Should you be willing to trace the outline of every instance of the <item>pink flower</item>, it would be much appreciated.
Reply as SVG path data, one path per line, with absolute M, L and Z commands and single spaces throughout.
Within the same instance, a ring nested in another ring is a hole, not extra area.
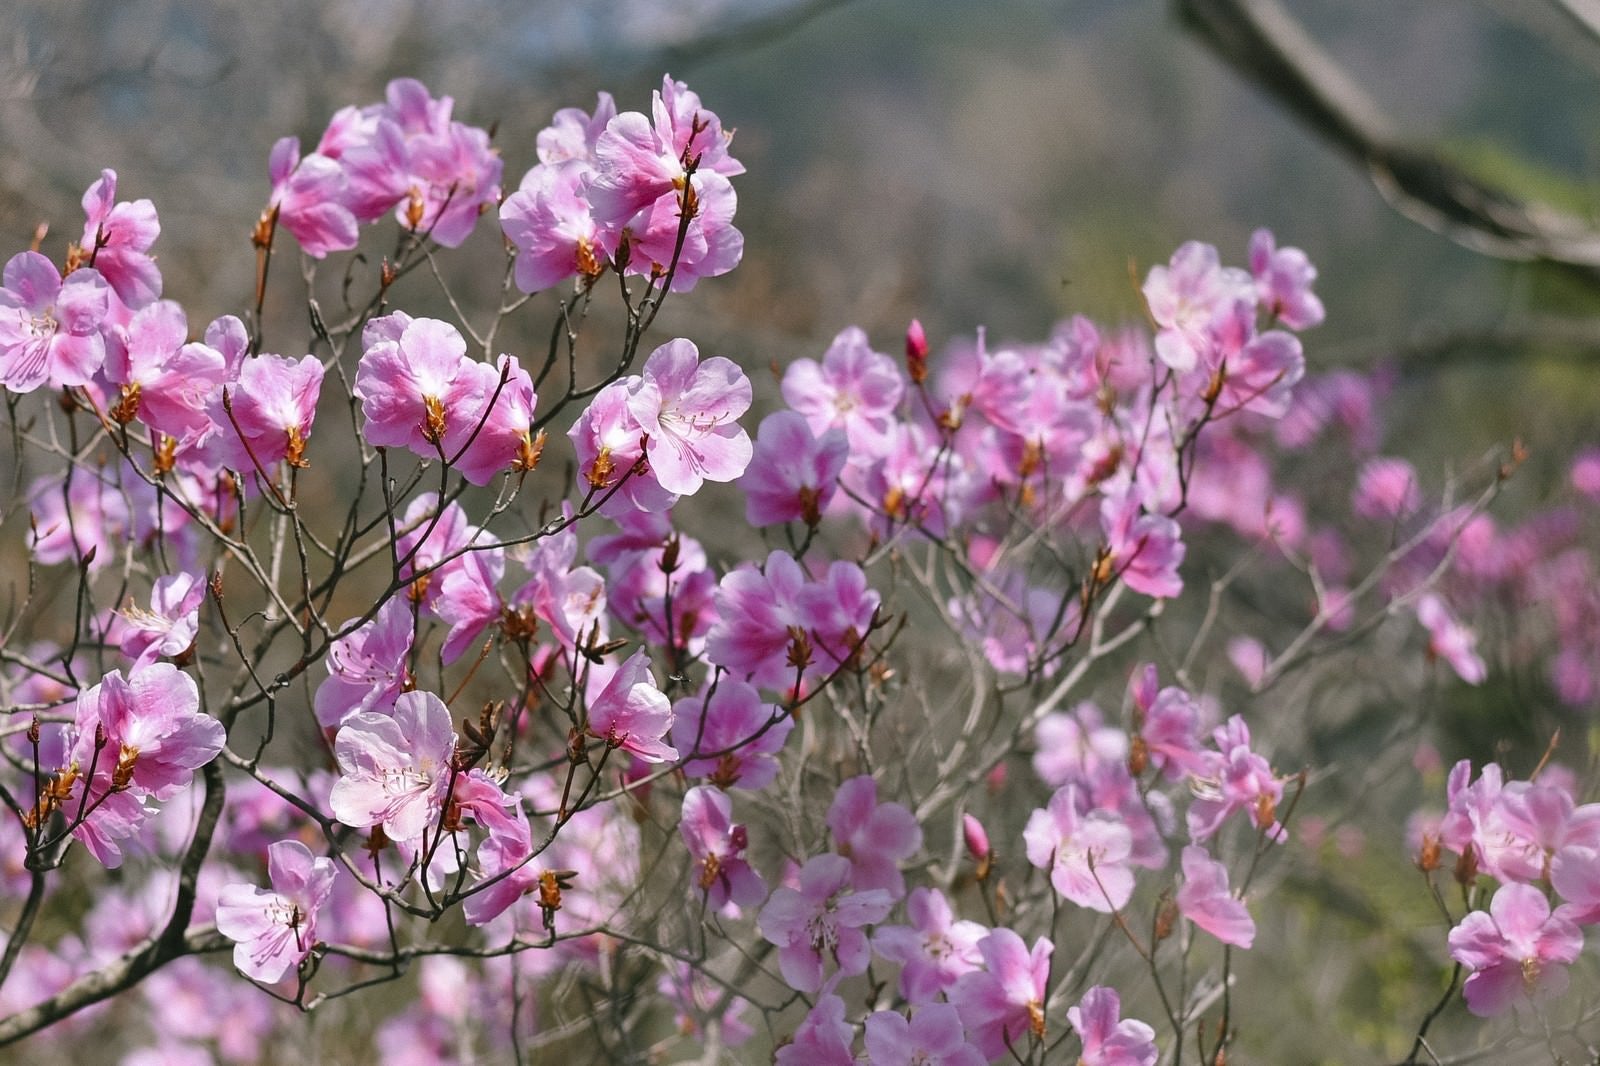
M 364 351 L 359 363 L 353 392 L 361 401 L 365 424 L 362 435 L 374 446 L 404 447 L 425 459 L 438 457 L 452 429 L 463 439 L 462 427 L 471 425 L 464 410 L 481 383 L 472 368 L 479 365 L 466 358 L 466 342 L 453 325 L 434 319 L 398 319 L 391 323 L 393 317 L 371 321 L 363 331 Z M 396 325 L 400 336 L 392 337 Z
M 430 692 L 414 691 L 397 696 L 392 716 L 365 711 L 349 716 L 335 738 L 335 753 L 341 772 L 329 798 L 332 813 L 342 823 L 359 829 L 381 824 L 389 837 L 396 841 L 414 841 L 438 820 L 450 779 L 449 761 L 457 744 L 448 709 L 439 697 Z
M 705 480 L 724 482 L 736 480 L 744 471 L 752 456 L 751 440 L 736 420 L 751 405 L 751 383 L 735 363 L 720 356 L 701 361 L 694 343 L 679 338 L 656 349 L 646 361 L 639 382 L 628 390 L 628 410 L 646 437 L 645 452 L 656 480 L 666 491 L 685 496 L 697 492 Z
M 1325 312 L 1321 300 L 1310 290 L 1318 272 L 1303 251 L 1294 247 L 1277 248 L 1272 233 L 1266 229 L 1259 229 L 1252 234 L 1249 244 L 1249 266 L 1256 283 L 1258 298 L 1263 309 L 1292 329 L 1302 330 L 1314 327 L 1324 319 Z
M 794 410 L 804 416 L 813 434 L 820 436 L 835 428 L 845 430 L 851 455 L 866 459 L 883 457 L 890 448 L 892 427 L 904 388 L 901 372 L 893 359 L 872 349 L 865 333 L 857 327 L 848 327 L 837 335 L 819 363 L 810 359 L 795 360 L 786 370 L 782 384 L 783 399 Z
M 153 585 L 150 609 L 139 608 L 130 603 L 120 612 L 124 625 L 120 648 L 133 661 L 135 667 L 147 665 L 158 658 L 179 656 L 192 647 L 198 632 L 198 610 L 207 590 L 205 579 L 192 573 L 183 572 L 158 578 Z
M 45 385 L 55 388 L 87 384 L 105 361 L 106 349 L 99 328 L 109 311 L 111 290 L 99 272 L 86 268 L 72 272 L 64 281 L 52 262 L 35 251 L 17 253 L 5 265 L 0 296 L 0 385 L 15 393 L 27 393 Z
M 1282 841 L 1284 833 L 1276 818 L 1277 805 L 1282 801 L 1283 782 L 1273 774 L 1267 759 L 1251 750 L 1249 729 L 1241 717 L 1236 714 L 1213 732 L 1220 757 L 1211 763 L 1209 772 L 1195 775 L 1193 790 L 1196 796 L 1187 813 L 1187 825 L 1193 842 L 1203 843 L 1214 835 L 1231 814 L 1245 812 L 1257 828 L 1264 830 L 1270 839 Z
M 254 885 L 235 883 L 223 887 L 215 913 L 218 932 L 235 941 L 234 965 L 249 978 L 269 984 L 277 983 L 302 964 L 316 943 L 316 914 L 331 895 L 336 870 L 331 858 L 315 856 L 299 841 L 285 840 L 272 844 L 269 850 L 269 877 L 272 891 L 264 891 Z
M 301 158 L 298 137 L 285 137 L 276 142 L 269 157 L 269 176 L 272 186 L 268 209 L 276 209 L 279 223 L 293 234 L 306 254 L 320 260 L 330 252 L 355 248 L 359 240 L 357 219 L 349 206 L 350 193 L 345 173 L 337 161 L 319 153 L 313 153 Z
M 749 865 L 744 856 L 749 841 L 745 826 L 732 822 L 732 801 L 723 791 L 712 787 L 697 786 L 685 792 L 679 829 L 694 863 L 694 883 L 704 894 L 709 907 L 720 912 L 732 904 L 736 907 L 755 907 L 767 898 L 766 882 Z
M 193 679 L 168 662 L 131 667 L 126 678 L 121 671 L 111 671 L 98 684 L 80 692 L 76 703 L 72 759 L 86 772 L 95 759 L 96 727 L 103 728 L 106 744 L 98 759 L 99 768 L 109 770 L 130 791 L 162 801 L 173 798 L 189 784 L 194 771 L 215 759 L 224 744 L 225 730 L 220 722 L 200 710 L 199 691 Z
M 854 1038 L 854 1028 L 845 1020 L 846 1008 L 841 998 L 831 992 L 820 997 L 797 1030 L 791 1042 L 777 1049 L 775 1053 L 775 1066 L 856 1066 L 857 1060 L 851 1048 Z
M 1460 622 L 1438 596 L 1428 592 L 1417 601 L 1416 608 L 1418 619 L 1429 632 L 1429 656 L 1444 659 L 1464 682 L 1475 685 L 1481 684 L 1487 676 L 1487 669 L 1483 659 L 1476 651 L 1476 636 L 1472 630 Z
M 1251 947 L 1255 933 L 1255 925 L 1244 903 L 1230 893 L 1226 865 L 1212 859 L 1204 848 L 1189 844 L 1182 853 L 1183 883 L 1178 890 L 1176 901 L 1181 914 L 1224 943 L 1246 949 Z
M 1121 820 L 1104 811 L 1079 809 L 1085 799 L 1076 785 L 1068 785 L 1054 792 L 1046 808 L 1033 811 L 1024 832 L 1028 860 L 1036 867 L 1049 871 L 1053 888 L 1065 898 L 1085 908 L 1108 913 L 1126 906 L 1134 887 L 1134 875 L 1128 865 L 1133 848 L 1132 834 Z
M 822 986 L 825 958 L 833 958 L 842 977 L 866 971 L 871 955 L 863 928 L 885 918 L 893 905 L 889 893 L 879 889 L 850 892 L 851 866 L 845 858 L 827 853 L 809 859 L 799 873 L 799 889 L 783 886 L 776 888 L 757 918 L 762 937 L 779 948 L 779 966 L 785 981 L 798 991 L 814 995 Z
M 531 377 L 514 356 L 502 354 L 494 365 L 472 362 L 479 386 L 463 405 L 461 418 L 444 439 L 446 454 L 458 472 L 468 481 L 477 485 L 487 485 L 498 475 L 514 470 L 531 470 L 538 459 L 530 433 L 536 397 Z
M 1210 325 L 1220 311 L 1231 307 L 1241 294 L 1254 295 L 1255 282 L 1241 270 L 1221 267 L 1216 248 L 1197 242 L 1188 242 L 1175 251 L 1168 266 L 1153 266 L 1142 289 L 1151 314 L 1159 329 L 1155 342 L 1156 351 L 1162 362 L 1180 372 L 1192 371 L 1211 347 Z
M 154 204 L 148 199 L 116 203 L 117 176 L 115 170 L 103 169 L 99 180 L 90 186 L 81 199 L 87 221 L 78 245 L 88 264 L 98 270 L 127 307 L 137 310 L 157 300 L 162 292 L 162 278 L 154 259 L 148 253 L 161 230 Z
M 178 440 L 198 435 L 211 425 L 205 409 L 213 391 L 225 380 L 225 361 L 222 354 L 207 344 L 187 342 L 187 320 L 180 306 L 170 301 L 155 301 L 136 313 L 127 326 L 125 344 L 113 346 L 104 365 L 106 381 L 121 386 L 119 402 L 112 412 L 116 418 L 136 416 L 147 425 Z
M 927 1003 L 948 991 L 962 975 L 977 970 L 983 963 L 977 944 L 989 933 L 985 927 L 975 922 L 955 919 L 948 900 L 936 889 L 919 887 L 912 890 L 906 901 L 907 916 L 912 924 L 908 926 L 884 925 L 875 930 L 871 944 L 878 955 L 902 965 L 899 986 L 901 995 L 912 1004 Z
M 1120 1020 L 1120 999 L 1115 990 L 1104 987 L 1093 987 L 1087 991 L 1079 1004 L 1069 1009 L 1067 1015 L 1068 1021 L 1083 1043 L 1078 1066 L 1154 1066 L 1159 1056 L 1154 1030 L 1140 1020 Z
M 1155 598 L 1173 598 L 1182 591 L 1183 583 L 1178 571 L 1186 551 L 1177 522 L 1167 516 L 1144 513 L 1140 490 L 1130 485 L 1123 494 L 1106 496 L 1101 505 L 1101 525 L 1106 537 L 1106 550 L 1111 576 L 1118 577 L 1133 590 Z
M 208 443 L 215 462 L 249 476 L 259 470 L 269 473 L 280 460 L 295 466 L 308 465 L 304 453 L 315 416 L 323 375 L 322 363 L 312 354 L 297 360 L 266 353 L 244 361 L 237 382 L 223 385 L 219 399 L 212 399 L 208 414 L 216 429 Z
M 531 293 L 545 290 L 572 277 L 597 277 L 611 256 L 606 236 L 595 223 L 587 198 L 587 187 L 594 170 L 590 164 L 575 159 L 560 163 L 536 166 L 527 173 L 518 189 L 499 208 L 502 231 L 517 251 L 512 278 L 521 291 Z
M 1574 458 L 1570 469 L 1569 478 L 1573 488 L 1592 503 L 1600 504 L 1600 447 L 1589 447 L 1580 451 Z
M 1367 461 L 1360 471 L 1352 498 L 1352 509 L 1359 515 L 1372 520 L 1393 521 L 1411 516 L 1420 508 L 1422 501 L 1418 478 L 1414 466 L 1402 459 L 1377 457 Z
M 656 686 L 650 673 L 650 658 L 642 648 L 625 662 L 588 707 L 588 732 L 613 748 L 622 748 L 645 762 L 655 763 L 677 760 L 680 752 L 664 740 L 674 721 L 672 705 Z
M 681 699 L 674 705 L 675 720 L 672 729 L 672 742 L 684 760 L 683 771 L 690 777 L 706 776 L 721 788 L 739 787 L 759 791 L 774 779 L 779 766 L 774 754 L 782 748 L 795 720 L 775 705 L 763 703 L 757 691 L 746 683 L 723 677 L 714 690 Z
M 556 112 L 550 125 L 536 135 L 537 156 L 543 164 L 558 164 L 572 159 L 593 164 L 595 146 L 610 121 L 617 113 L 614 99 L 610 93 L 599 91 L 593 116 L 577 108 L 563 108 Z
M 332 642 L 327 656 L 328 676 L 316 691 L 313 703 L 318 722 L 325 728 L 336 728 L 356 713 L 391 708 L 405 683 L 408 657 L 412 646 L 415 628 L 410 604 L 402 597 L 394 597 L 385 603 L 373 618 L 346 635 Z
M 117 560 L 117 553 L 112 546 L 128 533 L 129 520 L 126 497 L 120 487 L 102 474 L 81 468 L 70 471 L 70 482 L 60 475 L 37 479 L 27 490 L 31 520 L 29 547 L 35 560 L 43 565 L 88 559 L 88 571 L 94 573 Z
M 1569 983 L 1566 965 L 1575 960 L 1583 947 L 1583 935 L 1571 921 L 1552 913 L 1543 893 L 1530 885 L 1504 884 L 1495 892 L 1488 912 L 1473 911 L 1448 935 L 1452 957 L 1472 971 L 1463 989 L 1469 1011 L 1481 1017 L 1497 1016 L 1511 1006 L 1560 995 Z
M 1565 902 L 1556 912 L 1560 916 L 1578 925 L 1591 925 L 1600 922 L 1600 848 L 1575 844 L 1562 848 L 1553 858 L 1550 869 L 1550 884 Z
M 786 653 L 793 641 L 792 628 L 804 629 L 805 620 L 799 603 L 808 579 L 799 564 L 787 553 L 777 549 L 770 553 L 762 570 L 749 565 L 740 566 L 723 577 L 715 595 L 717 622 L 707 635 L 707 657 L 710 662 L 767 689 L 792 687 L 801 669 L 788 662 Z
M 985 1057 L 966 1040 L 960 1016 L 954 1007 L 943 1003 L 931 1003 L 920 1008 L 910 1020 L 900 1013 L 889 1011 L 874 1012 L 865 1021 L 865 1044 L 871 1066 L 984 1066 Z
M 577 455 L 579 486 L 595 493 L 607 493 L 609 505 L 604 512 L 615 517 L 632 510 L 655 512 L 667 510 L 678 497 L 661 485 L 647 464 L 643 470 L 635 469 L 644 455 L 645 432 L 632 412 L 631 392 L 640 379 L 636 376 L 609 384 L 595 395 L 568 433 Z
M 1030 1036 L 1041 1041 L 1046 1033 L 1044 1010 L 1053 944 L 1047 938 L 1039 938 L 1030 952 L 1019 935 L 1007 928 L 997 928 L 978 944 L 986 969 L 962 975 L 950 991 L 950 1001 L 957 1009 L 972 1042 L 986 1059 L 993 1061 L 1006 1053 L 1007 1046 L 1023 1051 Z
M 905 894 L 904 880 L 898 867 L 922 846 L 922 831 L 911 812 L 899 803 L 876 803 L 876 782 L 869 774 L 844 781 L 839 787 L 827 816 L 827 824 L 835 842 L 835 850 L 851 861 L 852 883 L 859 889 L 884 889 L 897 899 Z
M 843 431 L 832 427 L 816 438 L 802 415 L 794 411 L 780 411 L 767 416 L 760 424 L 750 464 L 738 482 L 745 492 L 747 521 L 753 526 L 774 525 L 798 520 L 815 527 L 837 493 L 839 477 L 849 456 L 849 444 Z

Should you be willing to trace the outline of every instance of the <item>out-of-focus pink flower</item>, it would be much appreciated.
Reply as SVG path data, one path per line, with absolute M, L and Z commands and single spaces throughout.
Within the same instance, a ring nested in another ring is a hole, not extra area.
M 881 956 L 902 965 L 899 986 L 902 995 L 914 1005 L 929 1002 L 950 989 L 961 975 L 977 970 L 983 964 L 977 945 L 989 932 L 982 924 L 965 920 L 956 920 L 948 900 L 936 889 L 919 887 L 912 890 L 906 901 L 906 912 L 911 926 L 885 925 L 876 929 L 872 938 L 873 949 Z
M 1249 244 L 1249 265 L 1256 282 L 1259 301 L 1265 311 L 1292 329 L 1302 330 L 1314 327 L 1323 321 L 1325 314 L 1321 300 L 1310 290 L 1318 272 L 1303 251 L 1293 247 L 1277 248 L 1273 234 L 1268 229 L 1259 229 L 1252 234 Z
M 695 864 L 696 873 L 694 882 L 705 895 L 708 906 L 720 911 L 731 903 L 738 907 L 755 907 L 767 897 L 765 881 L 749 865 L 744 856 L 748 843 L 746 826 L 732 822 L 732 801 L 720 788 L 697 786 L 685 792 L 679 829 Z
M 945 1003 L 929 1003 L 920 1008 L 911 1020 L 895 1011 L 878 1011 L 867 1017 L 865 1024 L 865 1043 L 870 1066 L 984 1066 L 985 1058 L 965 1037 L 960 1016 L 955 1008 Z
M 111 289 L 97 271 L 83 267 L 63 279 L 53 263 L 38 252 L 28 251 L 13 256 L 5 265 L 0 290 L 0 385 L 14 393 L 26 393 L 46 385 L 55 388 L 87 384 L 105 361 L 106 347 L 99 329 L 109 310 Z
M 905 894 L 904 879 L 898 867 L 922 846 L 922 831 L 911 812 L 900 803 L 877 803 L 876 781 L 868 774 L 846 780 L 840 785 L 827 816 L 827 823 L 835 842 L 835 850 L 850 860 L 853 870 L 852 881 L 857 889 L 884 889 L 897 899 Z
M 805 418 L 813 434 L 821 436 L 831 429 L 842 429 L 847 437 L 850 455 L 860 461 L 884 457 L 891 443 L 891 429 L 904 388 L 902 374 L 892 358 L 873 350 L 865 333 L 857 327 L 848 327 L 837 335 L 819 362 L 802 358 L 790 364 L 781 383 L 785 403 Z
M 1163 515 L 1144 513 L 1140 491 L 1131 485 L 1124 494 L 1105 497 L 1101 507 L 1101 523 L 1106 539 L 1106 549 L 1111 575 L 1118 577 L 1133 590 L 1155 598 L 1170 598 L 1178 595 L 1184 586 L 1178 570 L 1186 551 L 1177 522 Z
M 1105 987 L 1092 987 L 1078 1005 L 1068 1009 L 1067 1020 L 1082 1041 L 1079 1066 L 1154 1066 L 1159 1056 L 1154 1030 L 1148 1024 L 1132 1019 L 1123 1020 L 1120 1016 L 1120 999 L 1115 990 Z
M 1030 1036 L 1041 1041 L 1047 1032 L 1044 1010 L 1053 944 L 1046 938 L 1037 939 L 1031 953 L 1019 935 L 1007 928 L 996 928 L 978 944 L 986 969 L 962 975 L 951 990 L 948 998 L 956 1008 L 973 1044 L 986 1059 L 993 1060 L 1005 1054 L 1008 1046 L 1021 1049 Z
M 1209 330 L 1214 317 L 1231 307 L 1242 293 L 1254 297 L 1255 283 L 1249 275 L 1237 269 L 1222 267 L 1215 247 L 1197 242 L 1188 242 L 1175 251 L 1168 265 L 1152 267 L 1142 289 L 1151 314 L 1159 329 L 1155 343 L 1156 352 L 1163 362 L 1181 373 L 1194 369 L 1211 345 Z
M 1251 749 L 1250 733 L 1242 717 L 1234 715 L 1223 725 L 1214 730 L 1213 735 L 1219 754 L 1206 773 L 1197 774 L 1194 789 L 1196 796 L 1187 813 L 1187 823 L 1192 839 L 1197 843 L 1203 843 L 1214 835 L 1230 815 L 1242 812 L 1271 839 L 1281 842 L 1285 833 L 1276 818 L 1277 808 L 1282 799 L 1283 783 L 1272 771 L 1269 761 Z
M 78 246 L 85 263 L 98 270 L 128 309 L 137 310 L 157 300 L 162 292 L 162 278 L 154 258 L 148 254 L 161 230 L 154 204 L 148 199 L 116 203 L 117 175 L 114 170 L 103 169 L 99 180 L 92 184 L 81 199 L 86 221 Z
M 1416 608 L 1418 619 L 1430 634 L 1428 650 L 1430 655 L 1445 660 L 1462 680 L 1473 685 L 1481 684 L 1487 676 L 1487 666 L 1476 650 L 1476 635 L 1456 618 L 1438 596 L 1428 592 L 1417 601 Z
M 1069 785 L 1055 791 L 1046 808 L 1033 811 L 1024 832 L 1028 862 L 1041 869 L 1048 870 L 1054 890 L 1075 904 L 1107 914 L 1126 906 L 1134 887 L 1134 876 L 1129 864 L 1133 841 L 1128 827 L 1105 811 L 1080 809 L 1086 799 L 1075 785 Z
M 674 717 L 671 703 L 655 684 L 650 673 L 650 658 L 642 648 L 625 662 L 588 707 L 588 732 L 611 747 L 624 749 L 643 761 L 654 763 L 676 760 L 680 753 L 664 739 L 673 726 Z
M 1590 447 L 1582 450 L 1575 456 L 1570 471 L 1570 481 L 1574 489 L 1593 503 L 1600 504 L 1600 447 Z
M 1377 457 L 1366 461 L 1358 475 L 1352 498 L 1352 508 L 1359 515 L 1372 520 L 1391 521 L 1408 517 L 1416 512 L 1423 503 L 1416 470 L 1408 461 L 1396 458 Z
M 1251 947 L 1255 933 L 1255 925 L 1244 903 L 1232 895 L 1229 888 L 1227 869 L 1222 863 L 1214 860 L 1204 848 L 1189 844 L 1182 852 L 1183 883 L 1178 890 L 1176 900 L 1180 913 L 1224 943 L 1246 949 Z
M 43 565 L 88 559 L 88 571 L 93 574 L 118 559 L 114 547 L 128 532 L 130 518 L 124 493 L 119 486 L 102 474 L 88 469 L 79 468 L 71 471 L 70 480 L 58 475 L 38 479 L 30 485 L 27 494 L 31 519 L 29 546 L 35 560 Z
M 1496 890 L 1488 912 L 1473 911 L 1448 935 L 1452 957 L 1472 971 L 1462 990 L 1469 1010 L 1480 1017 L 1496 1016 L 1513 1006 L 1560 995 L 1570 982 L 1565 965 L 1575 960 L 1583 947 L 1583 935 L 1572 922 L 1558 914 L 1553 915 L 1543 893 L 1532 885 L 1506 884 Z
M 745 492 L 747 521 L 755 527 L 797 521 L 815 526 L 832 501 L 849 454 L 848 440 L 842 431 L 834 427 L 815 437 L 803 416 L 793 411 L 778 411 L 766 417 L 759 426 L 751 461 L 738 483 Z
M 235 942 L 234 965 L 248 977 L 271 985 L 282 980 L 306 959 L 316 942 L 316 915 L 331 894 L 336 871 L 331 858 L 315 856 L 299 841 L 287 840 L 274 843 L 269 850 L 270 892 L 252 885 L 236 883 L 223 887 L 216 910 L 217 931 Z
M 1552 886 L 1565 902 L 1555 913 L 1578 925 L 1591 925 L 1600 922 L 1600 848 L 1575 844 L 1564 847 L 1555 855 L 1550 867 L 1550 880 Z
M 414 691 L 397 696 L 392 716 L 365 711 L 349 716 L 335 738 L 335 754 L 342 772 L 330 795 L 331 812 L 342 823 L 359 829 L 381 824 L 388 836 L 394 841 L 413 841 L 438 820 L 450 779 L 449 761 L 457 744 L 448 709 L 439 697 L 430 692 Z
M 822 986 L 824 964 L 829 957 L 837 964 L 839 976 L 864 973 L 872 957 L 863 928 L 881 921 L 889 913 L 893 902 L 889 893 L 878 888 L 850 892 L 851 866 L 842 856 L 826 854 L 809 859 L 799 873 L 799 888 L 784 886 L 775 889 L 757 917 L 761 936 L 779 948 L 779 965 L 786 983 L 799 991 L 814 995 Z

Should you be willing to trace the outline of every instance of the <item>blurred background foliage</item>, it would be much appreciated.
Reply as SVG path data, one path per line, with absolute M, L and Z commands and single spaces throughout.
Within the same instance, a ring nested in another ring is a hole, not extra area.
M 1187 34 L 1170 4 L 1148 0 L 291 0 L 9 0 L 0 14 L 0 244 L 20 250 L 47 221 L 46 252 L 57 258 L 82 223 L 76 200 L 106 165 L 118 170 L 120 195 L 156 201 L 167 295 L 185 304 L 192 328 L 249 304 L 256 274 L 249 232 L 267 197 L 266 156 L 276 137 L 295 133 L 309 148 L 336 107 L 379 100 L 390 77 L 413 76 L 456 100 L 457 118 L 496 128 L 509 190 L 534 159 L 533 137 L 559 106 L 591 107 L 597 90 L 613 91 L 622 109 L 643 109 L 664 70 L 688 82 L 737 134 L 743 266 L 667 306 L 659 336 L 683 334 L 755 371 L 821 352 L 838 328 L 856 323 L 892 352 L 909 317 L 920 316 L 936 346 L 984 325 L 994 337 L 1035 340 L 1073 311 L 1113 324 L 1139 318 L 1138 276 L 1188 238 L 1212 242 L 1236 265 L 1252 229 L 1266 225 L 1318 263 L 1328 323 L 1305 338 L 1310 370 L 1394 361 L 1396 388 L 1385 451 L 1410 456 L 1429 484 L 1520 435 L 1533 455 L 1505 500 L 1510 513 L 1535 505 L 1557 487 L 1573 446 L 1600 438 L 1600 329 L 1594 273 L 1487 258 L 1401 216 L 1358 168 Z M 1416 736 L 1393 737 L 1388 725 L 1411 680 L 1363 675 L 1361 654 L 1350 653 L 1349 684 L 1262 728 L 1309 765 L 1328 768 L 1306 803 L 1326 834 L 1271 874 L 1277 897 L 1257 914 L 1272 946 L 1241 961 L 1242 988 L 1271 991 L 1242 1012 L 1243 1055 L 1261 1062 L 1345 1062 L 1404 1056 L 1417 1022 L 1445 986 L 1444 932 L 1398 836 L 1405 811 L 1443 803 L 1443 771 L 1411 769 Z M 1600 201 L 1600 40 L 1581 33 L 1556 3 L 1508 0 L 1298 0 L 1287 7 L 1406 133 L 1481 180 L 1591 220 Z M 1506 755 L 1513 772 L 1528 773 L 1549 737 L 1527 701 L 1549 701 L 1537 681 L 1498 678 L 1473 693 L 1437 674 L 1428 689 L 1444 757 Z M 460 294 L 470 311 L 492 307 L 501 260 L 497 227 L 484 223 L 460 257 Z M 293 267 L 276 268 L 266 347 L 297 355 L 311 337 Z M 501 331 L 508 351 L 540 352 L 554 298 L 542 297 Z M 439 302 L 420 276 L 394 301 L 423 314 Z M 1438 1024 L 1466 1018 L 1457 1002 Z M 360 268 L 376 273 L 381 247 Z

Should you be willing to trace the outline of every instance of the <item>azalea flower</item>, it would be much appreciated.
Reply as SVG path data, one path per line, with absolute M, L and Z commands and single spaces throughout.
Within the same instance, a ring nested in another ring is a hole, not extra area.
M 225 886 L 220 894 L 215 918 L 218 931 L 235 942 L 234 965 L 249 978 L 271 984 L 282 980 L 308 957 L 316 942 L 317 913 L 331 895 L 336 871 L 332 858 L 314 856 L 297 840 L 276 841 L 269 849 L 270 892 L 252 885 L 236 883 Z

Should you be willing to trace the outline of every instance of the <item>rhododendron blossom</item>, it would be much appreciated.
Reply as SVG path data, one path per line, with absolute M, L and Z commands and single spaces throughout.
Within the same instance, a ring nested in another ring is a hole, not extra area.
M 221 891 L 216 916 L 218 931 L 235 942 L 234 964 L 247 977 L 270 984 L 281 981 L 307 958 L 316 943 L 317 915 L 331 894 L 336 871 L 332 859 L 313 856 L 303 844 L 291 840 L 274 843 L 269 850 L 270 892 L 248 884 L 230 884 Z
M 415 691 L 401 694 L 395 701 L 392 716 L 366 710 L 347 716 L 335 739 L 335 752 L 341 773 L 328 799 L 334 816 L 343 823 L 361 829 L 381 824 L 391 840 L 413 841 L 436 822 L 451 781 L 450 759 L 457 744 L 449 713 L 442 700 L 431 692 Z

